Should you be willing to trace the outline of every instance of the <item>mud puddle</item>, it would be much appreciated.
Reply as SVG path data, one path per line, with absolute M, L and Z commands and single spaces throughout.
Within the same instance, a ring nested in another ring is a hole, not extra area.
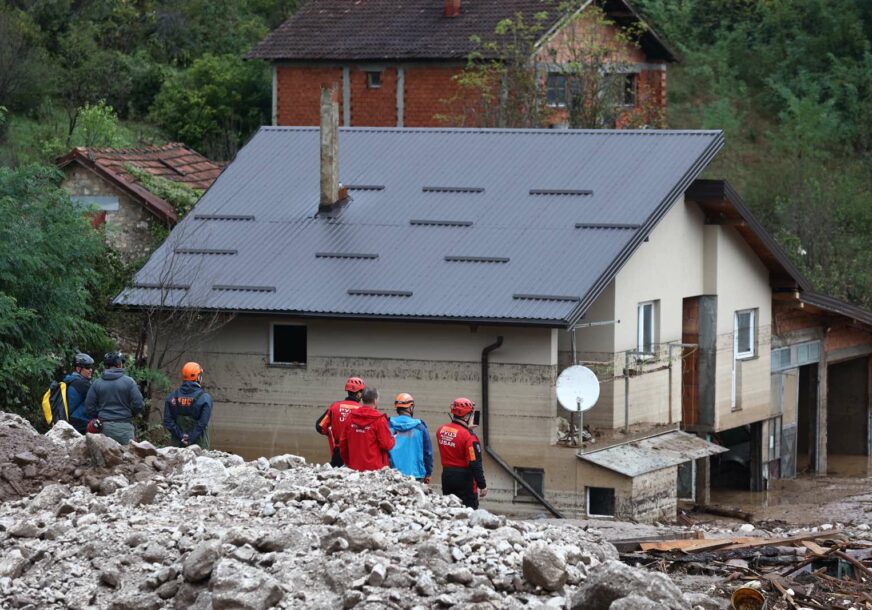
M 872 523 L 872 463 L 867 456 L 828 456 L 828 475 L 824 477 L 801 473 L 796 479 L 771 481 L 769 490 L 765 492 L 752 492 L 732 490 L 713 489 L 711 493 L 711 504 L 735 508 L 753 514 L 755 522 L 781 522 L 791 526 L 810 526 L 836 522 L 846 524 Z

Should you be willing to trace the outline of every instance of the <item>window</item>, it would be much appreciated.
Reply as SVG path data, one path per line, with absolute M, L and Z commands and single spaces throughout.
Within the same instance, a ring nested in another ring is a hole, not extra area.
M 544 470 L 539 468 L 515 468 L 514 471 L 540 495 L 544 495 Z M 524 502 L 535 501 L 534 497 L 521 485 L 515 480 L 514 487 L 514 500 Z
M 273 324 L 271 328 L 270 359 L 270 364 L 304 366 L 307 360 L 307 339 L 306 326 L 298 325 Z
M 567 106 L 567 80 L 566 76 L 558 73 L 549 73 L 547 77 L 547 106 L 562 108 Z
M 643 354 L 649 354 L 653 355 L 656 348 L 657 312 L 657 301 L 649 301 L 638 304 L 638 321 L 637 330 L 638 334 L 637 351 Z
M 756 314 L 756 310 L 751 310 L 736 311 L 734 321 L 734 351 L 736 359 L 741 359 L 750 358 L 755 356 Z
M 82 195 L 71 195 L 70 198 L 74 203 L 83 208 L 89 208 L 93 206 L 99 210 L 113 212 L 119 210 L 119 201 L 118 197 L 112 196 Z
M 367 79 L 367 87 L 371 89 L 377 88 L 381 88 L 381 71 L 366 71 Z
M 635 106 L 637 98 L 637 74 L 633 73 L 623 74 L 623 97 L 622 101 L 624 106 Z
M 587 487 L 587 516 L 615 516 L 615 490 L 612 488 L 607 488 Z

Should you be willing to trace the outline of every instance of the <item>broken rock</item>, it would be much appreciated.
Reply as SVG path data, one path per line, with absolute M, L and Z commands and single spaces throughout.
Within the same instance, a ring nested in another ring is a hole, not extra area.
M 524 554 L 522 564 L 524 577 L 532 584 L 543 588 L 549 591 L 558 591 L 566 582 L 567 576 L 565 559 L 562 555 L 551 548 L 549 544 L 543 541 L 537 541 L 529 545 Z
M 484 509 L 477 509 L 472 512 L 469 517 L 470 525 L 483 527 L 487 529 L 496 529 L 503 525 L 504 520 Z
M 183 563 L 182 574 L 186 581 L 194 583 L 204 580 L 209 577 L 215 564 L 220 557 L 221 553 L 221 545 L 216 541 L 208 541 L 200 544 L 191 551 L 185 559 Z
M 28 560 L 24 558 L 19 549 L 14 549 L 0 560 L 0 578 L 8 578 L 13 580 L 21 576 L 29 564 Z
M 283 591 L 278 582 L 262 571 L 253 567 L 228 559 L 222 559 L 215 568 L 211 583 L 212 605 L 215 610 L 243 609 L 248 610 L 265 610 L 277 604 L 283 598 Z
M 572 596 L 568 605 L 568 610 L 609 610 L 614 601 L 631 596 L 637 596 L 659 603 L 669 610 L 690 610 L 690 605 L 684 598 L 681 592 L 671 580 L 662 573 L 650 572 L 635 568 L 614 560 L 610 560 L 591 569 L 587 579 Z
M 138 483 L 124 490 L 121 495 L 120 502 L 123 506 L 134 507 L 144 505 L 153 504 L 158 491 L 157 485 L 153 483 Z
M 89 434 L 86 435 L 86 444 L 87 450 L 94 464 L 100 468 L 111 468 L 122 463 L 123 459 L 123 454 L 121 445 L 111 438 L 100 434 Z

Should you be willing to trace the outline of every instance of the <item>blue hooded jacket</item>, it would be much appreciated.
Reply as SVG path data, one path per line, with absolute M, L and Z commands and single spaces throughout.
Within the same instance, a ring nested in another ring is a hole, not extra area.
M 406 415 L 399 415 L 389 419 L 390 428 L 395 437 L 396 445 L 390 452 L 391 465 L 405 475 L 420 479 L 431 476 L 433 468 L 433 454 L 431 441 L 428 429 L 422 420 L 413 418 Z
M 179 440 L 187 433 L 191 444 L 196 444 L 208 427 L 213 405 L 211 396 L 202 389 L 199 383 L 188 381 L 184 381 L 181 386 L 166 397 L 165 402 L 163 425 L 175 439 Z M 177 420 L 181 416 L 185 416 L 197 422 L 188 433 L 179 426 Z
M 90 380 L 81 375 L 80 373 L 73 371 L 66 376 L 63 381 L 67 384 L 67 399 L 69 419 L 69 423 L 75 427 L 80 433 L 84 434 L 89 420 L 85 408 L 85 399 L 91 384 Z

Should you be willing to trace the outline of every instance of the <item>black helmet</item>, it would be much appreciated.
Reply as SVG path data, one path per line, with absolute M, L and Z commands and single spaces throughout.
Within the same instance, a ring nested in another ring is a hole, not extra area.
M 105 354 L 104 359 L 104 365 L 108 367 L 122 366 L 124 358 L 120 351 L 113 351 Z
M 93 368 L 95 363 L 93 358 L 87 354 L 83 353 L 77 353 L 74 358 L 74 366 L 77 368 Z

